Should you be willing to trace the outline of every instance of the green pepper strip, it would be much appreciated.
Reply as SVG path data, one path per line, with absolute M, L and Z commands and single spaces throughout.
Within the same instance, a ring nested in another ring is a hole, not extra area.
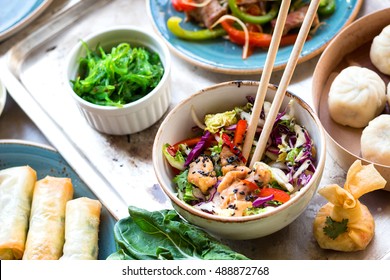
M 209 29 L 205 29 L 194 31 L 187 30 L 183 29 L 180 25 L 180 22 L 183 20 L 179 17 L 173 16 L 168 19 L 167 24 L 168 29 L 176 36 L 182 39 L 196 41 L 212 39 L 217 38 L 223 36 L 227 34 L 225 30 L 223 28 L 219 28 L 219 27 L 211 30 Z
M 261 16 L 257 16 L 251 15 L 242 11 L 238 6 L 236 2 L 236 0 L 228 0 L 228 4 L 230 9 L 231 10 L 233 15 L 234 15 L 243 21 L 248 23 L 259 24 L 264 24 L 269 22 L 277 16 L 279 9 L 279 8 L 278 4 L 276 4 L 272 5 L 271 10 L 266 14 Z
M 336 6 L 336 1 L 334 0 L 321 0 L 319 6 L 318 10 L 318 14 L 321 16 L 328 16 L 334 13 Z

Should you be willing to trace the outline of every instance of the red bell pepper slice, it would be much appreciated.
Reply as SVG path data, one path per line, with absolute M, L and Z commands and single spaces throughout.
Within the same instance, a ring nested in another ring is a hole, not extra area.
M 273 188 L 262 188 L 259 194 L 260 197 L 264 197 L 272 195 L 274 195 L 273 201 L 274 200 L 278 201 L 282 203 L 283 203 L 287 202 L 290 198 L 290 195 L 286 192 L 285 191 Z
M 247 127 L 247 121 L 243 119 L 240 119 L 237 123 L 234 136 L 233 143 L 236 146 L 238 146 L 242 144 L 243 142 Z
M 191 3 L 194 1 L 192 0 L 185 0 L 187 1 L 179 0 L 172 0 L 172 5 L 176 11 L 181 12 L 187 12 L 195 9 L 196 7 L 192 5 L 186 4 L 185 2 Z
M 184 144 L 188 146 L 188 147 L 192 147 L 194 146 L 200 141 L 201 137 L 201 136 L 198 137 L 190 138 L 182 140 L 173 145 L 171 145 L 167 148 L 167 152 L 172 156 L 175 156 L 177 152 L 179 149 L 179 145 Z
M 246 159 L 244 158 L 241 150 L 232 142 L 230 138 L 226 133 L 222 133 L 222 139 L 224 143 L 225 144 L 229 147 L 232 152 L 244 163 L 246 163 Z
M 241 30 L 236 29 L 233 25 L 231 20 L 226 20 L 220 23 L 224 29 L 225 29 L 229 36 L 230 41 L 237 44 L 241 45 L 245 45 L 245 32 Z M 271 34 L 257 32 L 249 31 L 249 46 L 253 46 L 266 48 L 270 46 L 271 42 L 272 36 Z M 282 37 L 280 44 L 282 46 L 294 44 L 297 38 L 297 34 L 289 34 Z
M 172 156 L 174 157 L 176 154 L 178 150 L 178 149 L 173 146 L 168 146 L 167 148 L 167 152 Z
M 245 179 L 240 180 L 247 186 L 250 191 L 252 191 L 259 190 L 259 186 L 253 182 L 250 181 Z
M 179 145 L 182 144 L 184 144 L 188 146 L 189 147 L 195 146 L 201 139 L 201 136 L 200 136 L 198 137 L 197 137 L 185 139 L 181 141 L 180 141 L 173 145 L 173 147 L 177 150 L 179 149 Z

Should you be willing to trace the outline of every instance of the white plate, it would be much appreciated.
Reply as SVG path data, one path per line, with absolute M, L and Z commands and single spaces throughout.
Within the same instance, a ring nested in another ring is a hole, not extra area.
M 0 0 L 0 42 L 4 40 L 17 32 L 27 25 L 40 15 L 50 4 L 53 0 L 28 0 L 18 1 L 4 0 Z

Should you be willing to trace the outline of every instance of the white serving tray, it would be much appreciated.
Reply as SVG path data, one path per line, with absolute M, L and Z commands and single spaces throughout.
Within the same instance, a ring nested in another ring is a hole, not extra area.
M 132 24 L 154 33 L 150 20 L 147 17 L 145 0 L 60 0 L 36 22 L 11 40 L 0 45 L 0 76 L 10 95 L 26 113 L 96 195 L 117 218 L 127 217 L 127 205 L 133 205 L 150 210 L 171 208 L 171 204 L 159 187 L 152 165 L 152 145 L 159 123 L 146 130 L 136 134 L 125 136 L 109 136 L 97 132 L 88 125 L 63 87 L 64 82 L 65 58 L 74 44 L 82 37 L 98 29 L 114 25 Z M 390 192 L 380 191 L 366 195 L 362 200 L 372 211 L 376 221 L 376 236 L 365 251 L 350 253 L 343 253 L 323 250 L 319 248 L 312 234 L 312 222 L 318 210 L 326 201 L 317 194 L 303 214 L 289 226 L 274 234 L 260 239 L 244 241 L 223 241 L 236 250 L 254 259 L 381 259 L 390 253 L 390 240 L 387 236 L 390 229 Z M 213 84 L 236 79 L 252 79 L 259 80 L 259 76 L 233 76 L 211 73 L 188 64 L 177 57 L 173 57 L 172 78 L 172 107 L 190 94 Z M 317 61 L 316 58 L 298 66 L 289 90 L 306 100 L 310 104 L 311 77 Z M 328 157 L 321 186 L 332 183 L 344 184 L 345 171 L 340 168 L 331 157 Z M 277 83 L 280 79 L 282 73 L 275 73 L 270 82 Z

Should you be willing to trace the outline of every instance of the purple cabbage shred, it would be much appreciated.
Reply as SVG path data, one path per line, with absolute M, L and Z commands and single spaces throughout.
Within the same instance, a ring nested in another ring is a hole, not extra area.
M 253 207 L 260 207 L 264 206 L 265 203 L 273 199 L 274 197 L 274 196 L 272 193 L 271 195 L 264 197 L 259 197 L 254 200 L 252 204 Z
M 187 166 L 203 152 L 207 143 L 208 139 L 210 138 L 211 134 L 209 131 L 205 131 L 207 132 L 202 136 L 200 140 L 190 152 L 185 162 L 184 166 Z

